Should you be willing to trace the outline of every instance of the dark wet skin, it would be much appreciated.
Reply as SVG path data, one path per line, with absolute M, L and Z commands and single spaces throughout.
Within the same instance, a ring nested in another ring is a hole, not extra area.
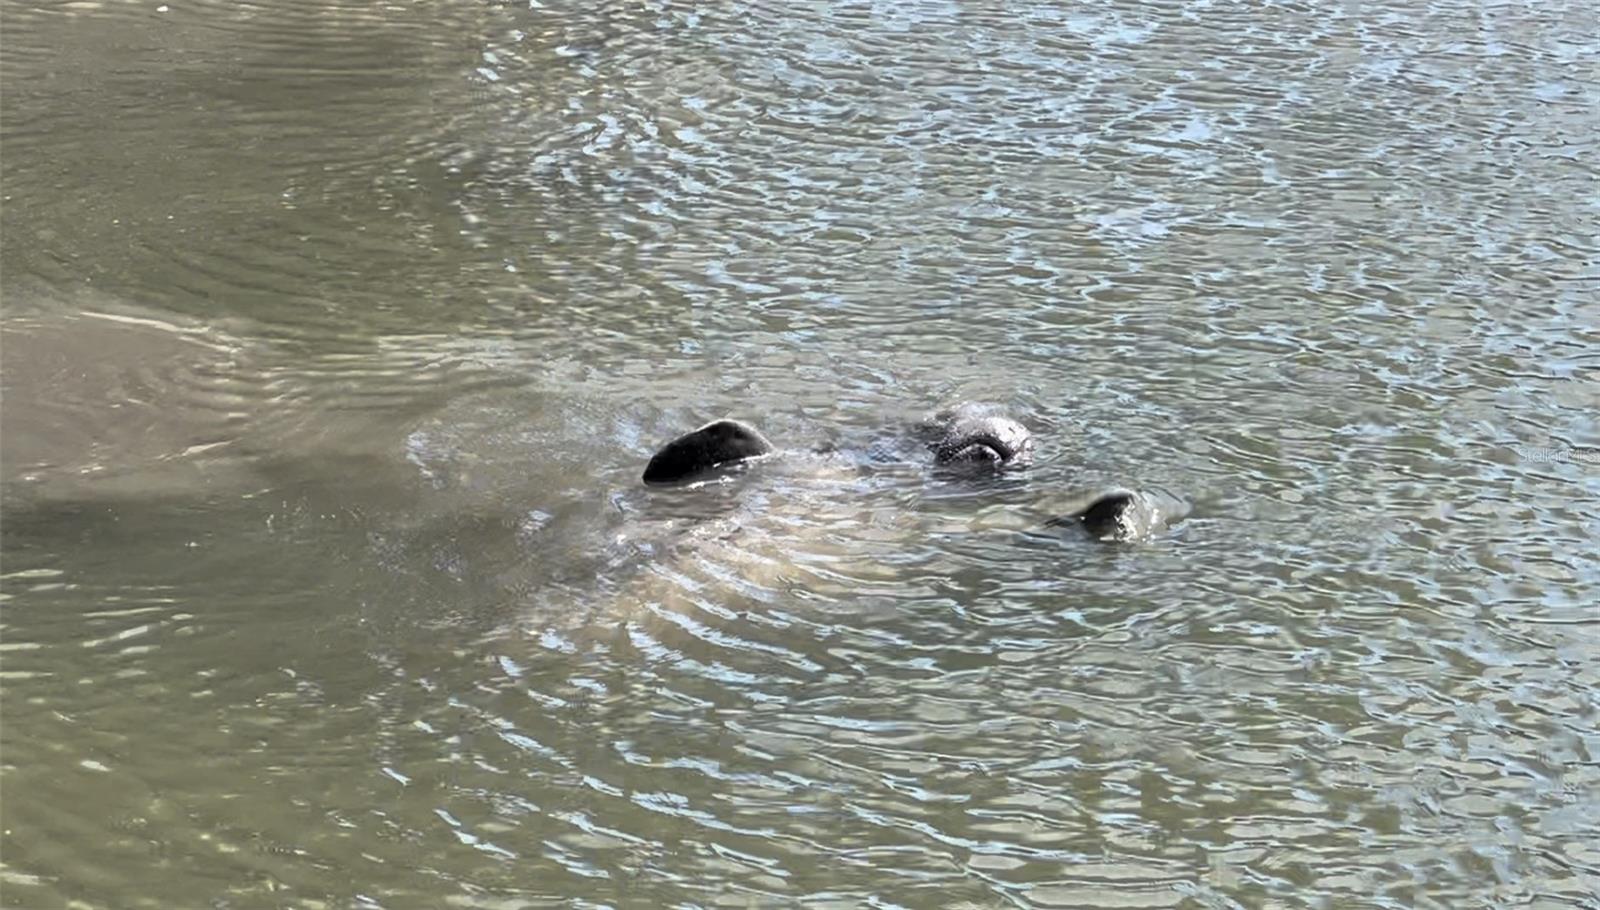
M 773 446 L 754 428 L 737 420 L 725 419 L 712 422 L 672 440 L 655 453 L 646 467 L 642 479 L 647 484 L 667 484 L 694 480 L 721 466 L 768 454 L 774 451 Z

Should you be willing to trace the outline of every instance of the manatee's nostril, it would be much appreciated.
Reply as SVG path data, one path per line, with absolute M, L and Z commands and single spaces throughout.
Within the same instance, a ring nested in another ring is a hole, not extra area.
M 985 444 L 970 444 L 951 452 L 942 453 L 938 460 L 942 463 L 951 464 L 999 464 L 1006 461 L 1006 456 L 995 448 Z

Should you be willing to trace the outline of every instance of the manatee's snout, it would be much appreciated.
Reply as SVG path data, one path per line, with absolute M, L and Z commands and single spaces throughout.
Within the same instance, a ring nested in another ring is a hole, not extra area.
M 941 464 L 954 465 L 971 465 L 976 467 L 989 466 L 997 467 L 1007 462 L 1007 456 L 998 449 L 986 443 L 973 443 L 953 451 L 936 451 L 936 461 Z
M 999 469 L 1024 466 L 1031 460 L 1033 445 L 1031 433 L 1019 422 L 1001 415 L 960 415 L 948 424 L 942 437 L 931 444 L 935 462 L 941 465 Z
M 771 453 L 775 449 L 757 430 L 737 420 L 724 419 L 709 423 L 669 442 L 655 453 L 645 468 L 642 480 L 648 484 L 667 484 L 692 480 L 720 466 Z

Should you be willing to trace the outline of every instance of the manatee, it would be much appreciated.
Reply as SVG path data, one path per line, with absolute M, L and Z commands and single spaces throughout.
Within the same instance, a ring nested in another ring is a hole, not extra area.
M 677 437 L 657 451 L 646 466 L 641 480 L 647 484 L 669 484 L 699 479 L 717 468 L 770 454 L 775 450 L 772 444 L 754 428 L 737 420 L 720 419 Z
M 638 487 L 609 496 L 610 507 L 596 517 L 603 545 L 593 548 L 593 536 L 552 531 L 553 547 L 584 540 L 574 551 L 578 567 L 541 592 L 522 629 L 541 640 L 552 634 L 574 648 L 602 638 L 663 655 L 690 655 L 731 643 L 755 648 L 743 617 L 763 603 L 781 603 L 790 592 L 826 610 L 867 609 L 921 595 L 937 597 L 936 573 L 906 571 L 934 552 L 933 539 L 941 536 L 1004 533 L 1026 538 L 1055 538 L 1063 531 L 1093 541 L 1132 541 L 1148 536 L 1182 511 L 1156 493 L 1119 488 L 1036 501 L 1025 484 L 973 482 L 1012 473 L 1028 464 L 1034 448 L 1027 427 L 994 405 L 963 405 L 897 431 L 848 436 L 843 443 L 793 448 L 736 419 L 718 419 L 668 441 L 650 458 Z M 773 649 L 774 658 L 808 673 L 815 669 L 806 656 Z M 574 589 L 567 580 L 586 579 Z
M 1009 471 L 1031 464 L 1034 442 L 1029 429 L 996 405 L 968 402 L 940 412 L 915 428 L 936 468 L 964 473 Z M 1165 493 L 1113 487 L 1092 493 L 1043 522 L 1050 529 L 1078 529 L 1096 541 L 1133 541 L 1147 538 L 1187 514 L 1188 505 Z M 651 459 L 644 472 L 644 483 L 655 485 L 702 479 L 716 469 L 775 453 L 775 447 L 752 426 L 725 418 L 708 424 L 666 443 Z

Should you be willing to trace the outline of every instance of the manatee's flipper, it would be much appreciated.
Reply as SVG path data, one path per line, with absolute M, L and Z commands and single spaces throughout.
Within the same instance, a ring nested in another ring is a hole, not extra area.
M 1166 494 L 1116 489 L 1100 494 L 1083 507 L 1066 515 L 1050 520 L 1047 524 L 1052 527 L 1079 526 L 1094 539 L 1108 541 L 1124 541 L 1144 539 L 1187 514 L 1188 505 Z
M 643 473 L 643 481 L 648 484 L 666 484 L 690 480 L 718 466 L 774 452 L 772 445 L 755 429 L 739 421 L 724 419 L 709 423 L 669 442 L 654 454 Z
M 1033 445 L 1031 432 L 1019 422 L 988 406 L 973 404 L 964 404 L 937 417 L 929 445 L 937 464 L 954 466 L 1021 467 L 1031 460 Z

